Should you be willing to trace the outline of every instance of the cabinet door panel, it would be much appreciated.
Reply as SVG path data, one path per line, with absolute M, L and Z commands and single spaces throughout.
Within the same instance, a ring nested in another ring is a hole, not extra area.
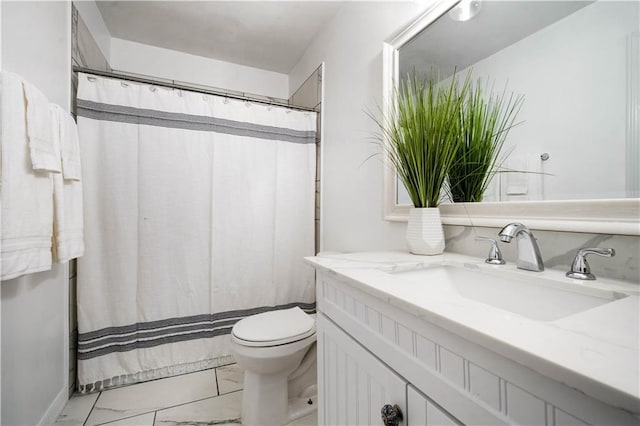
M 406 384 L 403 380 L 354 340 L 321 314 L 318 314 L 318 359 L 320 370 L 324 375 L 323 380 L 326 385 L 320 388 L 319 403 L 319 420 L 321 424 L 332 425 L 382 425 L 380 410 L 384 404 L 398 405 L 404 414 L 406 410 L 405 395 Z
M 413 386 L 409 385 L 407 391 L 407 421 L 408 425 L 421 426 L 459 426 L 463 425 L 453 417 L 414 388 Z
M 409 386 L 407 396 L 407 423 L 410 425 L 427 425 L 427 416 L 426 399 L 420 394 L 411 386 Z

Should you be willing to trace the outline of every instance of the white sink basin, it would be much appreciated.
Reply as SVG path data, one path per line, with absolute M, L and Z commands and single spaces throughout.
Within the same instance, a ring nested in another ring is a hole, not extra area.
M 441 264 L 408 271 L 392 272 L 397 278 L 410 281 L 421 286 L 420 291 L 425 291 L 436 296 L 459 296 L 532 319 L 542 321 L 552 321 L 609 303 L 628 296 L 627 294 L 588 287 L 568 281 L 564 283 L 535 276 L 534 271 L 530 277 L 515 273 L 505 273 L 497 270 L 481 269 L 476 265 Z

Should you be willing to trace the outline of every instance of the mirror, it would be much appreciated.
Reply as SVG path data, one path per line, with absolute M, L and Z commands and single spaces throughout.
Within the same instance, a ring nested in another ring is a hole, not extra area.
M 517 120 L 522 122 L 510 131 L 503 150 L 508 156 L 503 164 L 504 168 L 532 172 L 498 174 L 486 192 L 483 203 L 467 203 L 463 206 L 442 205 L 443 223 L 460 208 L 477 211 L 490 218 L 498 211 L 525 204 L 531 212 L 540 210 L 541 219 L 553 221 L 564 215 L 557 208 L 571 200 L 573 206 L 584 205 L 586 216 L 597 200 L 607 199 L 609 207 L 628 208 L 633 217 L 611 217 L 604 204 L 600 213 L 609 220 L 629 221 L 631 234 L 638 234 L 638 198 L 640 194 L 640 3 L 633 1 L 492 1 L 439 1 L 414 23 L 385 45 L 385 98 L 389 103 L 389 91 L 400 79 L 415 72 L 421 77 L 430 78 L 430 70 L 438 70 L 441 78 L 450 77 L 456 69 L 461 80 L 471 68 L 473 79 L 481 78 L 497 91 L 524 95 L 525 100 Z M 410 203 L 403 186 L 397 181 L 395 173 L 387 171 L 385 179 L 386 197 L 385 215 L 388 220 L 403 220 Z M 460 21 L 460 16 L 475 14 L 471 19 Z M 574 219 L 583 215 L 574 211 Z

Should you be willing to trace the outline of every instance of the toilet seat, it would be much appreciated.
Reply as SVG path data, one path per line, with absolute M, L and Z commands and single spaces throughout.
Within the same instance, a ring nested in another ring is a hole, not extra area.
M 235 342 L 243 346 L 256 347 L 263 347 L 283 345 L 301 340 L 313 335 L 316 331 L 314 318 L 302 311 L 298 306 L 290 309 L 271 311 L 258 314 L 245 318 L 235 324 L 232 330 L 232 337 Z

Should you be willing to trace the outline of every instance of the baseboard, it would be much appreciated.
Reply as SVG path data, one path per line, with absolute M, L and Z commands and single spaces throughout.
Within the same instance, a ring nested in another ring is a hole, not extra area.
M 65 384 L 55 398 L 38 423 L 38 425 L 53 425 L 61 413 L 66 404 L 68 400 L 69 393 L 68 384 Z

